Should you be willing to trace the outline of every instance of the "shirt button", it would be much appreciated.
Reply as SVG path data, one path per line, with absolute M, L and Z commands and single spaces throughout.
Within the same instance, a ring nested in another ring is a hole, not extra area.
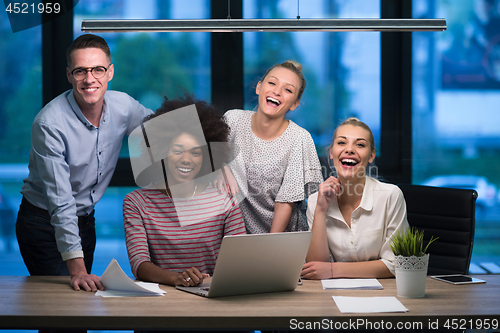
M 95 193 L 95 190 L 93 190 L 92 193 Z
M 353 241 L 351 241 L 350 244 L 353 245 Z
M 99 152 L 99 155 L 101 155 L 101 152 Z

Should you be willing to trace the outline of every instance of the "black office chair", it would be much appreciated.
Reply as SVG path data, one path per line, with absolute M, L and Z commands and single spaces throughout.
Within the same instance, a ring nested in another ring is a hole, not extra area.
M 474 190 L 444 188 L 405 184 L 398 185 L 403 193 L 406 201 L 408 221 L 410 225 L 424 231 L 424 239 L 427 243 L 432 236 L 440 238 L 431 244 L 427 250 L 430 254 L 428 275 L 453 274 L 468 274 L 473 246 L 475 226 L 475 204 L 478 193 Z

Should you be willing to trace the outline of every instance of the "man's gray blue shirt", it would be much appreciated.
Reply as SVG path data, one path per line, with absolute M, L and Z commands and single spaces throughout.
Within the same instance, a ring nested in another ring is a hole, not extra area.
M 84 216 L 92 212 L 95 205 L 103 195 L 112 177 L 119 155 L 124 136 L 129 134 L 142 123 L 143 119 L 152 112 L 127 94 L 115 91 L 106 91 L 99 127 L 92 125 L 84 116 L 74 98 L 73 90 L 69 90 L 48 103 L 35 117 L 31 131 L 31 139 L 32 145 L 29 158 L 29 176 L 25 179 L 21 192 L 30 203 L 48 211 L 51 217 L 51 224 L 55 227 L 57 245 L 63 259 L 66 260 L 83 256 L 78 227 L 78 216 Z

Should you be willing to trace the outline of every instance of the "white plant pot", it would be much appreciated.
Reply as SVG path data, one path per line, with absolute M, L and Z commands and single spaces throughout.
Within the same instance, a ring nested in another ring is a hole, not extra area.
M 395 258 L 395 271 L 397 291 L 397 296 L 409 298 L 420 298 L 425 296 L 425 286 L 428 267 L 429 254 L 419 257 L 413 256 L 409 257 L 397 256 Z

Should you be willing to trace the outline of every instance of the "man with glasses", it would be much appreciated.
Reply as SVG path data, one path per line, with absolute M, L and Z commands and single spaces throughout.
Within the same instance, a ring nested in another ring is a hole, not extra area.
M 67 78 L 74 88 L 57 97 L 45 106 L 34 119 L 31 132 L 31 147 L 29 165 L 29 175 L 25 180 L 21 191 L 23 195 L 16 226 L 16 233 L 22 256 L 31 275 L 71 275 L 71 287 L 77 290 L 95 291 L 104 288 L 97 276 L 90 274 L 96 241 L 94 221 L 94 206 L 102 196 L 110 181 L 118 159 L 123 137 L 141 124 L 143 119 L 152 112 L 127 94 L 115 91 L 107 91 L 107 84 L 113 77 L 114 71 L 109 48 L 105 40 L 98 36 L 87 34 L 77 38 L 67 50 Z

